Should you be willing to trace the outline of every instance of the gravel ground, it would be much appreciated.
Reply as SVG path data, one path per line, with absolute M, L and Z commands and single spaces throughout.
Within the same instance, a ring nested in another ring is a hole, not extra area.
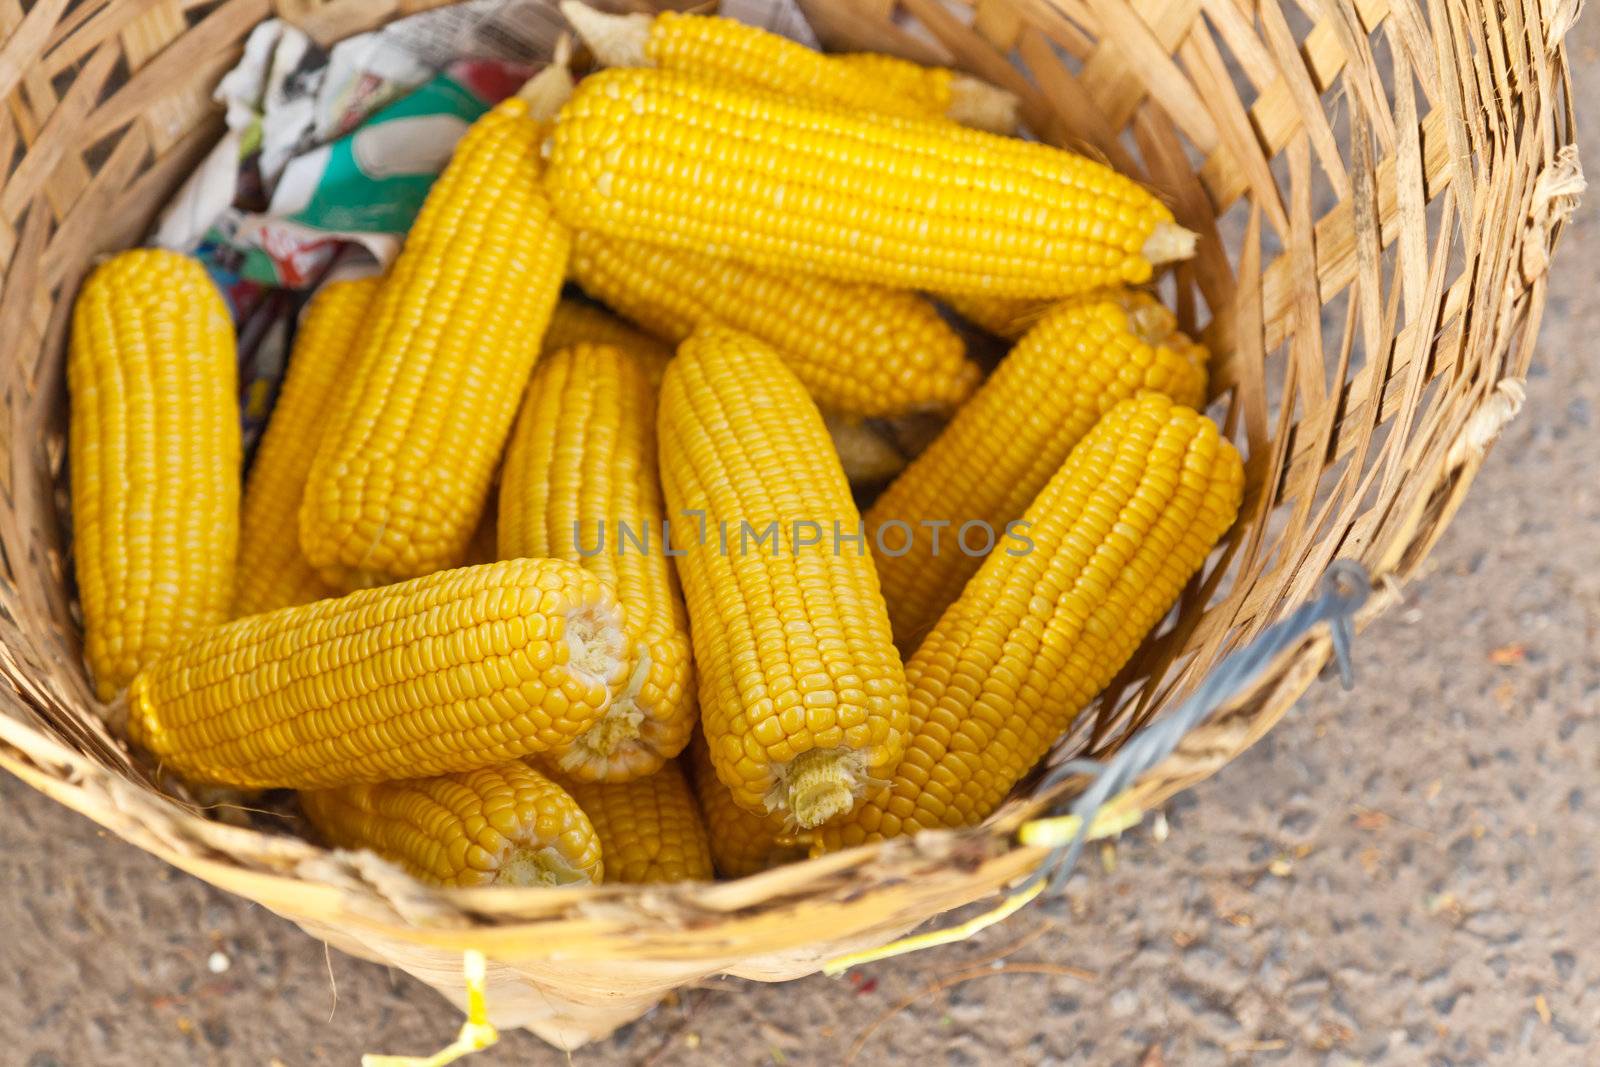
M 1168 836 L 1148 824 L 1084 864 L 1064 900 L 1037 905 L 966 944 L 865 967 L 845 980 L 813 978 L 778 987 L 714 980 L 571 1058 L 576 1064 L 768 1064 L 904 1063 L 1243 1064 L 1589 1064 L 1600 1062 L 1600 914 L 1593 906 L 1600 811 L 1600 378 L 1595 369 L 1600 217 L 1591 198 L 1562 247 L 1526 411 L 1507 431 L 1406 607 L 1389 614 L 1358 641 L 1356 692 L 1320 684 L 1267 740 L 1167 810 Z M 0 779 L 0 1044 L 3 1061 L 37 1067 L 91 1063 L 354 1064 L 362 1051 L 426 1052 L 448 1041 L 459 1019 L 441 997 L 402 974 L 337 955 L 270 913 L 170 869 L 4 776 Z M 1600 98 L 1600 19 L 1581 22 L 1571 44 L 1581 106 Z M 516 1032 L 473 1064 L 562 1064 L 566 1056 Z M 1585 145 L 1600 145 L 1600 123 L 1584 113 Z

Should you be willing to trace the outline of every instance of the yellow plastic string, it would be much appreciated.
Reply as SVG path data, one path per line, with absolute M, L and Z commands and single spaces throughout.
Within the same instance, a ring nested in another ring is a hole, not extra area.
M 1070 814 L 1029 820 L 1018 828 L 1018 842 L 1024 846 L 1054 848 L 1066 846 L 1077 836 L 1081 820 L 1078 815 Z M 1103 806 L 1095 813 L 1090 830 L 1090 837 L 1096 839 L 1118 835 L 1142 822 L 1144 813 L 1135 807 L 1114 801 Z
M 488 1020 L 486 1005 L 486 959 L 479 950 L 466 950 L 463 957 L 463 967 L 467 997 L 467 1016 L 455 1041 L 432 1055 L 421 1057 L 366 1054 L 362 1056 L 362 1067 L 444 1067 L 466 1056 L 494 1045 L 498 1040 L 498 1032 Z
M 855 966 L 928 948 L 965 940 L 980 931 L 1005 919 L 1038 896 L 1046 884 L 1042 878 L 1007 897 L 996 907 L 959 925 L 903 938 L 880 947 L 843 955 L 828 961 L 823 965 L 823 972 L 830 976 L 838 976 Z
M 859 965 L 964 940 L 984 929 L 1005 919 L 1038 896 L 1047 883 L 1048 879 L 1036 878 L 989 911 L 956 926 L 902 938 L 880 947 L 839 956 L 823 964 L 823 973 L 836 977 Z M 1063 847 L 1078 834 L 1080 819 L 1076 814 L 1030 820 L 1019 827 L 1017 840 L 1024 846 L 1050 848 Z M 1144 815 L 1136 808 L 1108 804 L 1097 811 L 1091 827 L 1092 835 L 1097 838 L 1115 835 L 1138 824 Z

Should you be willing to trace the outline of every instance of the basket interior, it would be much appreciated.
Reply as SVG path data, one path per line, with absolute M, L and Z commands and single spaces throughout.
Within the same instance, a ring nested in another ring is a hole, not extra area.
M 1573 0 L 1483 8 L 1472 0 L 1350 0 L 1332 5 L 1286 0 L 1247 7 L 1220 0 L 811 0 L 802 4 L 831 48 L 880 50 L 963 68 L 1019 94 L 1028 126 L 1043 139 L 1097 156 L 1150 185 L 1201 238 L 1199 256 L 1159 280 L 1161 294 L 1214 353 L 1211 412 L 1247 457 L 1248 490 L 1241 521 L 1169 618 L 1056 755 L 1112 752 L 1133 729 L 1189 690 L 1216 662 L 1308 595 L 1335 557 L 1359 558 L 1375 574 L 1404 578 L 1421 561 L 1464 490 L 1486 418 L 1515 405 L 1502 381 L 1521 374 L 1531 355 L 1549 249 L 1564 216 L 1573 132 L 1560 36 L 1577 12 Z M 73 294 L 97 255 L 137 243 L 158 210 L 213 144 L 222 127 L 208 94 L 255 22 L 275 12 L 303 24 L 322 42 L 372 27 L 391 7 L 353 1 L 35 4 L 12 23 L 0 51 L 0 256 L 5 492 L 0 504 L 0 630 L 9 724 L 54 739 L 132 783 L 148 779 L 100 724 L 82 664 L 70 572 L 65 456 L 64 340 Z M 1244 705 L 1268 724 L 1320 665 L 1303 663 L 1289 685 L 1287 663 Z M 1227 742 L 1218 765 L 1263 727 L 1259 722 Z M 21 732 L 8 729 L 0 747 L 16 756 Z M 267 848 L 237 841 L 229 855 Z

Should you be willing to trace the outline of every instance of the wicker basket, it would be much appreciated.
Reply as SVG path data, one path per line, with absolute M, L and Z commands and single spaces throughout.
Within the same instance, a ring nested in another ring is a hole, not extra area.
M 1545 298 L 1549 254 L 1580 187 L 1563 40 L 1579 0 L 1349 0 L 1249 5 L 1217 0 L 813 0 L 803 5 L 830 46 L 875 49 L 963 67 L 1020 94 L 1029 126 L 1047 139 L 1098 154 L 1154 187 L 1202 238 L 1200 255 L 1166 283 L 1183 320 L 1217 352 L 1213 410 L 1247 454 L 1249 486 L 1242 522 L 1185 598 L 1177 624 L 1149 643 L 1059 757 L 1108 754 L 1191 690 L 1220 660 L 1309 596 L 1334 557 L 1359 559 L 1378 580 L 1358 623 L 1389 606 L 1454 514 L 1492 439 L 1515 411 Z M 140 847 L 209 882 L 259 902 L 341 949 L 403 968 L 463 1004 L 463 952 L 487 955 L 489 1017 L 573 1047 L 643 1013 L 670 988 L 719 972 L 768 981 L 790 978 L 1015 883 L 1045 856 L 1015 840 L 1020 819 L 1060 803 L 1083 783 L 1025 787 L 984 828 L 875 845 L 724 884 L 639 888 L 431 891 L 371 857 L 326 852 L 294 837 L 221 824 L 162 794 L 100 721 L 83 666 L 65 548 L 63 347 L 72 295 L 96 255 L 134 243 L 219 134 L 209 92 L 256 21 L 277 12 L 327 42 L 433 1 L 284 0 L 40 2 L 0 16 L 0 295 L 5 463 L 0 512 L 1 767 Z M 1117 798 L 1099 829 L 1116 828 L 1214 772 L 1267 731 L 1328 661 L 1330 637 L 1317 627 Z

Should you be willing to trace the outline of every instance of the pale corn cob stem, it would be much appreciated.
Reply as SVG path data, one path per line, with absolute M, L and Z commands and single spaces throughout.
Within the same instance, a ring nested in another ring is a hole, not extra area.
M 579 0 L 565 0 L 560 9 L 600 64 L 609 67 L 653 67 L 727 79 L 747 87 L 897 114 L 942 118 L 1003 134 L 1016 130 L 1018 102 L 1013 94 L 975 78 L 940 68 L 928 68 L 896 57 L 872 54 L 826 55 L 775 34 L 722 17 L 675 13 L 614 15 L 598 11 Z
M 851 809 L 871 780 L 885 778 L 899 761 L 905 724 L 903 676 L 870 559 L 829 543 L 836 529 L 856 534 L 860 518 L 817 410 L 798 380 L 768 347 L 728 329 L 703 327 L 681 346 L 663 381 L 659 420 L 662 477 L 682 556 L 676 559 L 689 611 L 705 733 L 718 774 L 741 805 L 754 812 L 776 811 L 807 827 Z M 777 542 L 771 553 L 732 541 L 722 550 L 722 530 L 766 529 L 771 522 Z M 805 545 L 794 523 L 815 523 L 827 536 Z M 705 516 L 699 537 L 689 515 Z
M 490 885 L 528 887 L 601 883 L 603 870 L 603 846 L 594 826 L 574 798 L 556 783 L 521 762 L 510 762 L 478 770 L 434 777 L 301 792 L 302 808 L 322 839 L 337 848 L 371 850 L 401 866 L 417 878 L 436 884 L 465 887 Z
M 74 304 L 67 372 L 70 412 L 69 441 L 75 568 L 84 621 L 85 654 L 99 698 L 109 701 L 151 660 L 205 627 L 226 619 L 233 588 L 239 525 L 240 436 L 233 327 L 221 296 L 199 261 L 167 250 L 139 249 L 113 256 L 87 278 Z
M 550 750 L 570 742 L 597 722 L 625 684 L 634 655 L 614 592 L 600 580 L 567 562 L 519 559 L 462 569 L 244 618 L 201 632 L 156 660 L 134 680 L 128 695 L 129 735 L 168 769 L 197 782 L 245 788 L 315 788 L 470 770 Z
M 906 666 L 913 710 L 911 747 L 887 789 L 876 792 L 850 815 L 816 831 L 811 838 L 816 848 L 833 849 L 921 830 L 972 825 L 986 818 L 1132 656 L 1148 631 L 1158 624 L 1238 514 L 1244 475 L 1239 455 L 1208 419 L 1154 392 L 1118 403 L 1079 444 L 1026 512 L 1029 551 L 993 553 L 938 622 Z
M 900 540 L 874 537 L 872 549 L 897 640 L 910 650 L 956 597 L 984 560 L 961 550 L 955 539 L 964 523 L 981 522 L 998 538 L 1022 513 L 1101 414 L 1141 389 L 1157 390 L 1193 407 L 1203 404 L 1206 387 L 1206 350 L 1177 331 L 1174 316 L 1146 293 L 1113 290 L 1066 299 L 1052 306 L 1017 344 L 971 400 L 959 410 L 939 437 L 886 488 L 867 513 L 868 530 L 886 530 L 891 523 L 904 523 L 912 533 L 903 549 Z M 935 522 L 948 522 L 944 543 L 936 547 L 933 532 Z
M 706 829 L 684 773 L 675 760 L 669 760 L 652 774 L 623 782 L 568 782 L 565 786 L 592 823 L 602 845 L 609 881 L 629 884 L 675 882 L 694 880 L 707 881 L 713 877 L 712 862 Z
M 1192 247 L 1192 240 L 1151 193 L 1099 163 L 1047 145 L 988 134 L 937 120 L 901 117 L 793 99 L 664 70 L 610 69 L 583 79 L 547 139 L 545 183 L 559 216 L 573 225 L 619 238 L 690 249 L 776 271 L 804 272 L 895 288 L 1057 298 L 1108 285 L 1147 281 L 1154 266 Z
M 541 123 L 551 121 L 572 93 L 575 83 L 569 67 L 570 51 L 570 39 L 563 35 L 558 41 L 553 61 L 525 83 L 515 95 L 527 105 L 527 114 L 530 119 Z
M 1014 94 L 975 77 L 956 73 L 949 82 L 950 100 L 944 111 L 945 117 L 959 124 L 1000 134 L 1014 134 L 1019 123 L 1019 100 Z
M 278 399 L 251 466 L 241 505 L 239 565 L 232 614 L 237 617 L 335 596 L 342 592 L 325 582 L 305 559 L 298 541 L 299 510 L 320 433 L 334 406 L 343 378 L 350 373 L 349 356 L 382 279 L 373 277 L 327 284 L 314 297 L 304 312 Z
M 696 718 L 686 614 L 662 537 L 664 512 L 655 451 L 655 392 L 642 365 L 614 346 L 581 344 L 548 354 L 533 374 L 507 452 L 500 487 L 499 556 L 562 559 L 578 565 L 617 590 L 636 657 L 627 686 L 594 727 L 548 754 L 547 760 L 573 779 L 618 781 L 650 775 L 686 746 Z

